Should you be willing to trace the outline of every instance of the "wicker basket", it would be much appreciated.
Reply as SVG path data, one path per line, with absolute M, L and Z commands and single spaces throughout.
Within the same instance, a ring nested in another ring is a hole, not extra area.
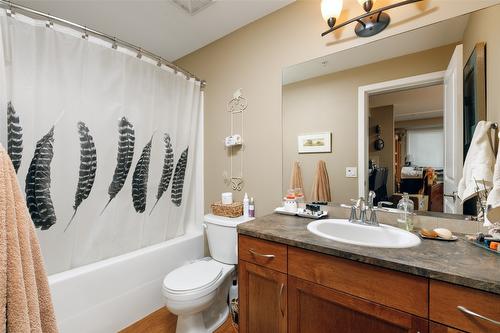
M 211 205 L 213 215 L 214 214 L 215 215 L 233 218 L 235 218 L 243 215 L 243 203 L 241 202 L 235 202 L 231 204 L 225 205 L 220 202 L 216 202 Z

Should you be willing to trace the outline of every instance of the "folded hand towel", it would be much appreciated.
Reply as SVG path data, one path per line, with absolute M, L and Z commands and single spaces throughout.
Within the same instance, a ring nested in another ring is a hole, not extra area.
M 26 207 L 26 203 L 20 189 L 12 163 L 4 149 L 0 144 L 0 303 L 0 323 L 2 332 L 23 333 L 48 333 L 57 332 L 57 328 L 47 278 L 39 245 L 34 226 Z
M 312 193 L 312 201 L 331 202 L 331 198 L 330 185 L 329 178 L 325 161 L 319 161 L 317 165 L 316 171 L 313 184 Z
M 495 162 L 495 158 L 490 136 L 490 130 L 492 122 L 486 121 L 480 121 L 477 125 L 463 167 L 463 175 L 458 186 L 458 195 L 461 200 L 464 201 L 476 195 L 476 181 L 479 183 L 484 183 L 489 189 L 492 185 L 493 177 L 493 171 Z

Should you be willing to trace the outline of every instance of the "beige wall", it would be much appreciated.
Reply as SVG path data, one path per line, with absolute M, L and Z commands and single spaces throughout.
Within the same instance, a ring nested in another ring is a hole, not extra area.
M 388 168 L 387 189 L 388 197 L 394 193 L 394 108 L 391 104 L 390 106 L 383 106 L 370 109 L 369 128 L 369 159 L 377 161 L 379 167 L 384 167 Z M 379 151 L 374 148 L 374 143 L 377 138 L 376 131 L 376 127 L 378 124 L 381 128 L 381 138 L 384 142 L 384 148 Z
M 345 167 L 352 166 L 357 167 L 357 95 L 359 86 L 442 70 L 446 68 L 454 49 L 454 45 L 450 45 L 351 69 L 283 86 L 283 182 L 282 193 L 287 189 L 293 161 L 298 160 L 301 164 L 306 194 L 310 193 L 314 168 L 318 159 L 326 160 L 330 178 L 332 193 L 332 201 L 337 202 L 349 202 L 349 199 L 357 197 L 357 178 L 345 178 Z M 297 153 L 297 135 L 317 132 L 328 131 L 332 132 L 332 154 L 309 154 L 305 155 Z M 384 135 L 391 136 L 392 131 L 384 130 Z M 385 143 L 390 145 L 391 140 Z
M 242 88 L 249 102 L 244 124 L 245 156 L 244 174 L 245 180 L 245 190 L 255 197 L 258 216 L 270 212 L 280 203 L 282 194 L 282 176 L 281 85 L 282 69 L 288 66 L 398 33 L 462 14 L 498 1 L 494 0 L 461 0 L 453 1 L 429 0 L 399 8 L 391 12 L 392 24 L 382 33 L 370 39 L 354 38 L 353 25 L 322 38 L 319 34 L 327 28 L 320 15 L 319 0 L 311 1 L 297 1 L 272 14 L 260 19 L 177 61 L 180 66 L 184 67 L 207 81 L 205 101 L 205 205 L 207 210 L 211 202 L 220 198 L 220 192 L 228 190 L 223 178 L 224 171 L 228 169 L 228 159 L 221 140 L 229 134 L 226 105 L 236 88 Z M 345 9 L 339 21 L 363 12 L 356 0 L 343 1 Z M 376 6 L 382 6 L 393 2 L 388 0 L 379 0 Z M 236 199 L 241 199 L 242 193 L 236 193 Z M 351 163 L 356 164 L 355 158 Z
M 500 5 L 498 5 L 472 14 L 470 18 L 465 32 L 463 41 L 464 49 L 464 64 L 468 59 L 475 45 L 479 42 L 486 42 L 486 65 L 487 97 L 487 119 L 490 120 L 500 122 L 500 35 L 496 29 L 500 21 Z
M 401 121 L 396 121 L 395 124 L 395 128 L 402 128 L 406 129 L 410 128 L 427 127 L 442 127 L 443 125 L 443 117 L 435 117 L 433 118 L 420 119 Z

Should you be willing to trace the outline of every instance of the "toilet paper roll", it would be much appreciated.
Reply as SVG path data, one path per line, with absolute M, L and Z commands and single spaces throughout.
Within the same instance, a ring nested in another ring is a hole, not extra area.
M 224 192 L 223 194 L 222 192 L 221 198 L 222 204 L 228 205 L 233 203 L 233 199 L 232 194 L 231 192 Z

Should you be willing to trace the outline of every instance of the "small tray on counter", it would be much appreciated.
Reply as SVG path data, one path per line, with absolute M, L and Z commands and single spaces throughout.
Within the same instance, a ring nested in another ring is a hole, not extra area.
M 471 240 L 467 240 L 467 242 L 472 244 L 483 249 L 493 253 L 498 254 L 500 255 L 500 252 L 497 251 L 489 248 L 489 247 L 484 244 L 480 243 L 476 241 Z
M 275 208 L 274 212 L 281 214 L 294 216 L 294 215 L 307 218 L 315 219 L 319 219 L 328 216 L 328 212 L 326 211 L 322 211 L 317 215 L 313 215 L 305 213 L 305 209 L 304 208 L 300 208 L 295 212 L 286 211 L 283 207 L 277 207 L 279 208 Z
M 425 236 L 421 233 L 420 232 L 418 233 L 421 238 L 426 239 L 434 240 L 445 241 L 451 242 L 452 241 L 457 241 L 458 239 L 458 237 L 454 235 L 449 239 L 446 239 L 438 236 L 434 237 L 431 237 Z

